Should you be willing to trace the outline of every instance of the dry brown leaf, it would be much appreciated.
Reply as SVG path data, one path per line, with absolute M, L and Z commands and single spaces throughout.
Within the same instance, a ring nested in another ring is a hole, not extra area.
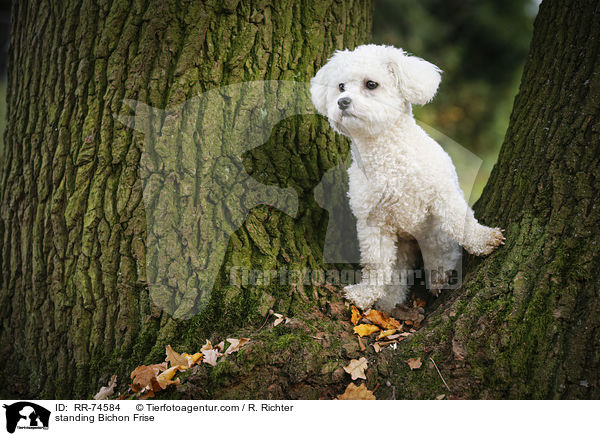
M 376 342 L 372 344 L 373 347 L 376 353 L 379 353 L 381 350 L 381 345 L 378 343 Z
M 95 400 L 104 400 L 108 399 L 108 397 L 114 394 L 114 389 L 116 386 L 117 375 L 116 374 L 111 377 L 107 386 L 101 388 L 100 390 L 94 397 Z
M 337 396 L 337 400 L 377 400 L 373 393 L 366 388 L 365 384 L 361 384 L 360 386 L 356 386 L 354 383 L 350 383 L 343 394 Z
M 386 330 L 391 329 L 399 329 L 401 326 L 400 322 L 383 312 L 372 309 L 366 313 L 362 316 L 382 328 Z
M 130 376 L 133 380 L 132 384 L 130 386 L 133 392 L 139 392 L 145 389 L 152 389 L 153 386 L 153 382 L 156 382 L 156 377 L 160 371 L 163 371 L 167 369 L 167 364 L 168 363 L 164 362 L 160 364 L 147 365 L 142 365 L 133 370 Z
M 353 325 L 357 325 L 360 320 L 362 317 L 362 316 L 359 310 L 353 305 L 351 307 L 352 316 L 351 314 L 351 321 Z
M 445 398 L 445 394 L 441 394 L 441 395 L 436 396 L 436 400 L 443 400 Z
M 354 333 L 355 333 L 362 337 L 370 335 L 380 330 L 378 326 L 366 324 L 361 324 L 354 327 Z
M 166 345 L 166 353 L 167 357 L 166 357 L 165 361 L 170 363 L 170 367 L 182 366 L 186 368 L 190 367 L 188 360 L 185 357 L 174 351 L 170 345 Z
M 407 361 L 408 364 L 411 370 L 419 369 L 422 365 L 421 359 L 420 357 L 418 358 L 409 358 Z
M 419 298 L 418 298 L 414 300 L 413 305 L 413 306 L 417 308 L 421 307 L 425 307 L 426 306 L 426 302 L 423 300 Z
M 238 339 L 232 338 L 227 338 L 226 340 L 231 344 L 227 349 L 225 353 L 225 355 L 231 354 L 231 353 L 239 351 L 245 344 L 249 342 L 250 338 L 242 338 Z
M 351 375 L 352 380 L 361 379 L 366 379 L 364 371 L 368 366 L 367 360 L 364 356 L 357 360 L 356 359 L 352 359 L 348 366 L 342 368 L 347 372 L 347 373 Z
M 395 329 L 390 329 L 388 330 L 384 330 L 378 335 L 377 340 L 393 335 L 397 330 Z M 394 338 L 389 338 L 392 339 Z

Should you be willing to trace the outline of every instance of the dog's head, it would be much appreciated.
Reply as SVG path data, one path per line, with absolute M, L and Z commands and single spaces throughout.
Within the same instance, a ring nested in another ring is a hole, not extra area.
M 388 126 L 399 118 L 410 112 L 410 104 L 425 104 L 434 97 L 441 79 L 441 70 L 434 65 L 422 59 L 409 55 L 401 49 L 389 46 L 375 45 L 362 45 L 353 50 L 336 51 L 330 59 L 311 80 L 311 94 L 313 103 L 319 113 L 328 117 L 330 124 L 337 132 L 349 135 L 364 133 L 375 134 Z

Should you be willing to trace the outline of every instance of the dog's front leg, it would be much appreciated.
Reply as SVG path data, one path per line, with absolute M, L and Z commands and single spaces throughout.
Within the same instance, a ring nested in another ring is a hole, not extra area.
M 374 303 L 385 295 L 386 286 L 392 283 L 393 268 L 396 261 L 396 236 L 378 226 L 369 225 L 366 219 L 357 219 L 357 231 L 361 255 L 362 273 L 361 283 L 344 287 L 346 297 L 363 310 L 370 308 Z
M 435 202 L 433 205 L 433 213 L 439 221 L 442 229 L 446 233 L 466 249 L 469 253 L 481 256 L 489 254 L 498 246 L 504 243 L 504 238 L 502 234 L 502 230 L 498 228 L 492 228 L 479 224 L 472 210 L 468 205 L 461 194 L 457 192 L 444 195 L 442 201 Z

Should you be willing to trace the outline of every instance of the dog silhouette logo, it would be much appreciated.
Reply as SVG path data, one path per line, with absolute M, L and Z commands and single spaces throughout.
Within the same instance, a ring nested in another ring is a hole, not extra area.
M 10 405 L 2 405 L 6 410 L 6 428 L 9 433 L 14 433 L 16 428 L 23 429 L 48 429 L 50 416 L 50 411 L 34 403 L 24 401 L 20 402 L 17 402 Z

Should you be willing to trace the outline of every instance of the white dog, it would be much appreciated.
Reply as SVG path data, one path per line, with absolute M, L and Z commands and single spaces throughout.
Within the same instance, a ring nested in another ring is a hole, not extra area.
M 441 79 L 440 71 L 435 65 L 390 46 L 364 45 L 352 50 L 336 51 L 311 81 L 312 100 L 319 113 L 327 116 L 334 130 L 351 138 L 353 163 L 349 169 L 349 196 L 351 209 L 357 220 L 362 269 L 362 283 L 345 287 L 345 296 L 363 310 L 376 303 L 379 308 L 389 311 L 407 299 L 407 285 L 398 280 L 397 272 L 410 269 L 415 258 L 416 239 L 424 261 L 425 269 L 430 275 L 430 290 L 436 294 L 443 288 L 460 259 L 461 245 L 471 254 L 486 255 L 505 242 L 501 229 L 479 225 L 459 186 L 455 168 L 448 154 L 416 124 L 412 114 L 412 104 L 425 104 L 434 97 Z

